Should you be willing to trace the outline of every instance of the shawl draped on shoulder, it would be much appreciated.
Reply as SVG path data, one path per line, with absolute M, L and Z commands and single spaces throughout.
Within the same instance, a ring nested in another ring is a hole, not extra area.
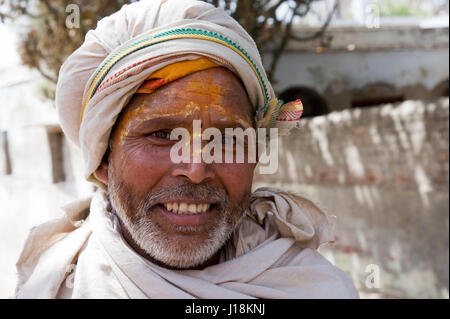
M 105 192 L 99 189 L 92 198 L 66 206 L 64 217 L 32 229 L 17 265 L 19 280 L 16 292 L 16 298 L 358 298 L 358 294 L 351 281 L 344 272 L 335 267 L 316 251 L 319 245 L 333 240 L 333 233 L 327 215 L 316 205 L 306 197 L 269 188 L 260 188 L 253 193 L 249 210 L 221 251 L 219 263 L 200 270 L 172 270 L 161 267 L 141 257 L 129 246 L 122 236 L 118 219 L 111 209 Z

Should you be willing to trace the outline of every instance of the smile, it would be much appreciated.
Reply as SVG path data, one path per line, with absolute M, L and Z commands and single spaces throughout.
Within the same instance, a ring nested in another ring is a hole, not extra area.
M 175 224 L 181 226 L 198 226 L 203 225 L 210 222 L 211 218 L 218 213 L 217 207 L 217 203 L 207 203 L 199 201 L 193 202 L 189 202 L 186 200 L 175 201 L 163 203 L 156 205 L 156 211 L 160 213 L 164 216 L 165 220 L 172 224 Z
M 163 204 L 165 208 L 169 211 L 173 213 L 185 215 L 191 215 L 200 214 L 205 212 L 210 208 L 211 204 L 207 203 L 199 203 L 199 204 L 180 202 L 181 203 L 175 202 L 168 202 L 170 203 L 165 203 Z

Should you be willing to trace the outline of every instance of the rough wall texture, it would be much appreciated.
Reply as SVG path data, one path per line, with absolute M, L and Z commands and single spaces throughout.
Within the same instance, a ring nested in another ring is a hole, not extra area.
M 449 148 L 448 140 L 449 126 L 449 99 L 445 98 L 433 103 L 409 101 L 396 105 L 340 111 L 324 116 L 303 120 L 299 129 L 290 136 L 281 140 L 278 175 L 256 175 L 257 185 L 277 185 L 306 194 L 324 206 L 330 215 L 335 215 L 337 242 L 333 247 L 324 247 L 323 253 L 351 275 L 360 291 L 377 294 L 387 297 L 448 297 L 449 275 Z M 373 267 L 379 269 L 379 289 L 366 284 L 369 275 L 374 275 Z

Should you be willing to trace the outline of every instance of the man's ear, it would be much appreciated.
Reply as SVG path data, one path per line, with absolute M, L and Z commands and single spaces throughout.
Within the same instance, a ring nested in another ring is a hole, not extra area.
M 106 186 L 108 183 L 108 162 L 106 161 L 102 161 L 102 162 L 95 172 L 95 174 L 96 178 L 103 182 Z

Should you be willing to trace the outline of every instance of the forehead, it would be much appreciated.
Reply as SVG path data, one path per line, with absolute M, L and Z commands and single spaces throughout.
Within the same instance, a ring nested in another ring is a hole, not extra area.
M 121 115 L 120 121 L 130 121 L 154 118 L 162 119 L 172 117 L 183 117 L 188 119 L 198 113 L 207 114 L 208 121 L 212 124 L 225 118 L 231 121 L 244 121 L 253 126 L 253 110 L 245 90 L 240 80 L 230 71 L 221 67 L 214 68 L 197 72 L 170 83 L 158 89 L 151 94 L 135 94 Z

